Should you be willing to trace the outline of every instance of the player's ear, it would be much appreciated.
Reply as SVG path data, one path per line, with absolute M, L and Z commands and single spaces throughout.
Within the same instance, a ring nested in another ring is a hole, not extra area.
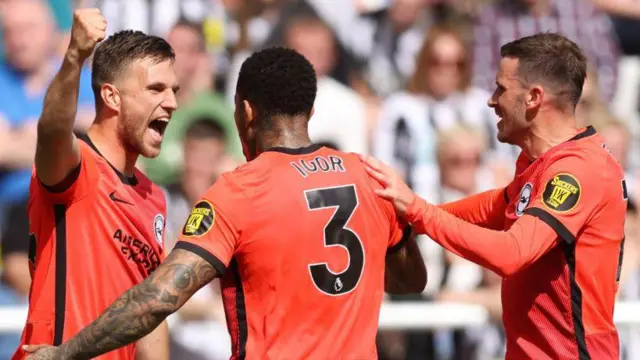
M 544 89 L 540 85 L 535 85 L 529 89 L 529 94 L 528 92 L 526 104 L 527 109 L 533 109 L 538 108 L 541 106 L 544 99 L 545 93 Z
M 315 108 L 313 105 L 310 111 L 309 118 L 313 117 L 315 109 Z
M 102 99 L 104 106 L 109 108 L 116 112 L 120 112 L 121 100 L 120 94 L 116 87 L 112 84 L 105 83 L 101 86 L 100 95 Z
M 247 100 L 243 100 L 242 103 L 243 108 L 245 117 L 245 127 L 249 127 L 254 120 L 256 116 L 256 114 L 255 110 L 251 104 Z

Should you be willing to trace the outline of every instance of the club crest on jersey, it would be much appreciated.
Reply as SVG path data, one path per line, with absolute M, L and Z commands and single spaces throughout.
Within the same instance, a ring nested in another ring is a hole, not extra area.
M 577 179 L 573 176 L 567 173 L 564 173 L 556 175 L 547 182 L 542 197 L 543 202 L 546 207 L 557 212 L 566 212 L 572 210 L 577 204 L 581 195 L 581 188 Z
M 202 236 L 208 232 L 214 223 L 215 217 L 215 212 L 212 205 L 207 200 L 202 200 L 195 205 L 189 217 L 186 222 L 182 232 L 183 236 Z
M 533 189 L 533 185 L 530 183 L 526 183 L 521 190 L 518 200 L 516 204 L 516 210 L 515 212 L 518 217 L 523 215 L 525 210 L 529 204 L 531 199 Z
M 157 242 L 162 246 L 163 234 L 165 227 L 165 220 L 163 215 L 161 214 L 157 214 L 154 219 L 153 225 L 154 229 L 154 234 Z

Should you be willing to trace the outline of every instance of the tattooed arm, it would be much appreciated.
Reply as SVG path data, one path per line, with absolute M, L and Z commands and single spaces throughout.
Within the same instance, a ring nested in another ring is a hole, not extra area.
M 121 347 L 137 340 L 148 334 L 161 323 L 169 315 L 176 311 L 198 290 L 219 275 L 217 270 L 207 261 L 198 255 L 182 249 L 175 249 L 150 277 L 123 294 L 94 321 L 71 339 L 63 344 L 58 348 L 32 349 L 36 353 L 28 359 L 89 359 Z

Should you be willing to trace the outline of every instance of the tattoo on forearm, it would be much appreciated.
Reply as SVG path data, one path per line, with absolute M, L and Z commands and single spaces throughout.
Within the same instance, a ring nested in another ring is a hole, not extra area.
M 215 278 L 218 274 L 212 265 L 197 255 L 184 250 L 177 249 L 171 252 L 163 264 L 148 278 L 140 284 L 124 293 L 91 324 L 66 343 L 61 346 L 61 351 L 64 359 L 89 359 L 136 341 L 149 333 L 159 325 L 169 315 L 178 309 L 200 288 Z

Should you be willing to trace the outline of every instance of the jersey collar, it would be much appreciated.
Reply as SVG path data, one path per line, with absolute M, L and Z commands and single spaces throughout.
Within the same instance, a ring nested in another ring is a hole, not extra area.
M 134 176 L 128 177 L 113 166 L 101 153 L 87 134 L 79 135 L 79 139 L 84 142 L 94 150 L 97 154 L 103 158 L 116 173 L 118 177 L 124 184 L 134 186 L 138 184 L 138 179 Z
M 546 155 L 551 153 L 559 147 L 572 141 L 577 141 L 594 135 L 597 133 L 595 128 L 589 124 L 584 130 L 565 142 L 560 144 L 549 150 L 544 154 L 538 158 L 538 159 L 544 157 Z M 521 156 L 525 156 L 527 166 L 533 164 L 537 159 L 529 159 L 522 151 Z M 518 158 L 518 162 L 520 161 Z
M 297 148 L 277 147 L 273 147 L 265 150 L 264 152 L 270 152 L 270 151 L 283 153 L 291 155 L 300 155 L 309 154 L 319 150 L 323 145 L 314 144 L 309 146 Z
M 573 141 L 582 139 L 587 137 L 592 136 L 596 134 L 596 131 L 594 127 L 590 125 L 591 126 L 587 126 L 585 130 L 580 133 L 576 135 L 572 138 L 567 141 Z

